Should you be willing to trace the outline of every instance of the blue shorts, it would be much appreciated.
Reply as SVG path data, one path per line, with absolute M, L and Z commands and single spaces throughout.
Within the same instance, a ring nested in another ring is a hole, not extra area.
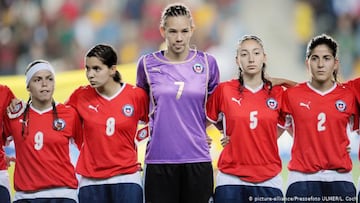
M 356 190 L 354 184 L 350 182 L 344 181 L 327 182 L 323 181 L 303 181 L 299 182 L 296 182 L 290 185 L 286 193 L 286 202 L 351 202 L 356 203 Z
M 7 188 L 1 185 L 0 186 L 0 202 L 3 203 L 8 203 L 12 202 L 10 200 L 10 194 Z
M 228 203 L 249 202 L 266 202 L 283 203 L 284 200 L 282 191 L 277 188 L 259 186 L 237 185 L 225 185 L 217 187 L 216 186 L 214 198 L 214 203 Z
M 81 177 L 79 183 L 79 193 L 78 195 L 80 203 L 98 203 L 102 202 L 111 203 L 130 203 L 143 203 L 143 193 L 141 173 L 140 172 L 136 172 L 132 174 L 122 174 L 112 177 L 105 179 L 96 179 Z
M 98 203 L 102 202 L 111 203 L 143 203 L 143 192 L 142 188 L 138 184 L 132 183 L 119 183 L 115 184 L 93 185 L 86 186 L 79 189 L 79 203 Z
M 259 183 L 255 183 L 247 182 L 242 180 L 237 176 L 232 175 L 223 173 L 220 171 L 218 171 L 215 191 L 214 198 L 214 203 L 227 203 L 250 202 L 274 202 L 283 203 L 284 199 L 282 188 L 282 179 L 280 175 L 274 177 L 265 181 Z
M 346 173 L 340 173 L 334 170 L 323 170 L 315 173 L 308 174 L 296 171 L 289 171 L 288 178 L 288 185 L 286 195 L 286 202 L 351 202 L 356 203 L 356 189 L 350 172 Z

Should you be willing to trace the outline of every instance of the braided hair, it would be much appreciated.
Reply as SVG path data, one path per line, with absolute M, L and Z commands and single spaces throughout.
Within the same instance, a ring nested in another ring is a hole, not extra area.
M 194 23 L 192 15 L 189 8 L 183 4 L 179 3 L 173 3 L 175 4 L 170 4 L 166 7 L 164 9 L 162 13 L 160 23 L 160 27 L 165 27 L 166 25 L 166 21 L 168 17 L 169 17 L 185 16 L 189 18 L 191 22 L 191 26 L 193 27 L 195 26 Z

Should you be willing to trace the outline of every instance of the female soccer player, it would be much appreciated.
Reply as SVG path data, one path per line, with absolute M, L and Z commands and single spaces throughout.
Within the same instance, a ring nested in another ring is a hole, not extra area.
M 219 171 L 217 175 L 216 186 L 214 198 L 214 202 L 221 203 L 250 202 L 253 201 L 260 201 L 283 202 L 282 185 L 282 180 L 280 174 L 282 168 L 277 143 L 277 139 L 284 130 L 278 127 L 280 115 L 281 98 L 283 91 L 282 87 L 278 86 L 272 87 L 271 82 L 264 78 L 265 70 L 266 56 L 262 41 L 257 36 L 245 35 L 239 42 L 237 50 L 236 62 L 239 68 L 239 78 L 221 83 L 210 97 L 207 103 L 207 114 L 208 118 L 212 123 L 216 123 L 222 120 L 224 125 L 224 132 L 229 138 L 229 143 L 224 148 L 220 155 L 218 163 Z M 262 200 L 259 198 L 269 198 Z
M 79 201 L 83 203 L 96 203 L 100 202 L 115 203 L 143 203 L 143 193 L 140 169 L 140 165 L 137 159 L 137 149 L 135 143 L 135 136 L 139 120 L 146 122 L 148 121 L 148 114 L 149 98 L 144 90 L 122 82 L 120 74 L 116 69 L 117 63 L 117 54 L 111 46 L 99 44 L 89 50 L 85 57 L 86 71 L 86 76 L 90 84 L 84 87 L 80 87 L 72 93 L 67 103 L 76 108 L 82 120 L 84 131 L 84 143 L 81 149 L 76 168 L 76 170 L 81 176 L 79 184 Z
M 9 104 L 14 97 L 14 95 L 11 90 L 7 86 L 3 85 L 0 85 L 0 94 L 2 95 L 0 101 L 0 154 L 0 202 L 9 203 L 10 203 L 11 198 L 10 197 L 10 189 L 9 178 L 8 169 L 7 171 L 8 165 L 7 160 L 3 147 L 6 143 L 6 138 L 2 137 L 3 131 L 3 122 L 6 116 L 6 109 Z
M 53 98 L 55 83 L 55 75 L 53 67 L 46 61 L 36 60 L 29 65 L 26 70 L 26 87 L 30 94 L 29 100 L 25 105 L 25 110 L 20 116 L 14 117 L 12 113 L 8 113 L 9 117 L 5 120 L 5 135 L 12 136 L 14 141 L 16 154 L 16 161 L 14 175 L 14 185 L 16 192 L 14 198 L 14 202 L 20 202 L 43 203 L 47 202 L 58 203 L 71 203 L 78 202 L 77 193 L 78 182 L 76 178 L 74 168 L 70 160 L 69 145 L 74 139 L 78 146 L 81 144 L 82 129 L 79 117 L 76 111 L 71 107 L 55 102 Z
M 309 43 L 307 47 L 306 58 L 306 64 L 311 77 L 309 82 L 301 83 L 287 90 L 284 94 L 282 111 L 288 115 L 288 124 L 292 126 L 294 141 L 292 149 L 291 159 L 288 166 L 289 171 L 286 198 L 287 202 L 324 201 L 333 201 L 335 197 L 337 201 L 356 202 L 356 193 L 351 173 L 352 167 L 351 159 L 347 150 L 349 143 L 347 131 L 358 129 L 358 121 L 354 122 L 358 117 L 358 111 L 354 93 L 347 87 L 336 83 L 339 62 L 337 57 L 338 47 L 337 42 L 328 35 L 323 34 L 313 38 Z
M 145 198 L 146 202 L 166 203 L 171 202 L 203 203 L 208 202 L 212 195 L 213 189 L 213 173 L 209 146 L 207 142 L 205 104 L 208 96 L 219 82 L 219 72 L 217 63 L 214 57 L 206 53 L 190 48 L 190 40 L 195 27 L 190 11 L 184 4 L 169 4 L 163 11 L 160 24 L 160 32 L 166 43 L 166 49 L 143 56 L 139 59 L 137 70 L 137 86 L 145 89 L 150 96 L 151 106 L 150 121 L 151 137 L 147 147 L 145 159 L 146 166 L 145 177 Z
M 356 78 L 347 82 L 346 81 L 346 86 L 347 85 L 351 88 L 352 88 L 357 98 L 357 101 L 359 105 L 360 103 L 360 77 L 359 77 L 357 78 Z M 357 202 L 360 202 L 360 176 L 358 179 L 357 187 L 358 185 L 357 200 L 358 198 Z M 360 149 L 359 147 L 358 156 L 358 160 L 360 160 Z M 360 134 L 359 132 L 358 130 L 358 134 Z

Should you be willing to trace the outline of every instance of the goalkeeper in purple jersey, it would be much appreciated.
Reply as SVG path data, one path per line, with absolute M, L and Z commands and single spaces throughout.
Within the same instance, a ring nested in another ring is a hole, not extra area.
M 219 82 L 219 72 L 217 63 L 214 57 L 206 53 L 190 48 L 190 40 L 194 30 L 194 23 L 189 9 L 184 4 L 170 4 L 163 11 L 160 24 L 160 32 L 166 42 L 167 48 L 141 57 L 138 62 L 137 73 L 137 85 L 147 91 L 150 97 L 150 131 L 151 137 L 147 147 L 145 159 L 146 168 L 145 175 L 145 202 L 203 203 L 207 202 L 212 198 L 213 188 L 213 172 L 209 146 L 207 142 L 205 104 L 208 96 Z

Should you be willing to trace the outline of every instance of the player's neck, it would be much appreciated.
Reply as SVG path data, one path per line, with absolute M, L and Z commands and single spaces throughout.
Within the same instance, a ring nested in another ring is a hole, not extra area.
M 334 81 L 330 80 L 326 81 L 321 81 L 311 80 L 309 83 L 312 87 L 321 92 L 324 92 L 329 90 L 330 89 L 334 86 Z
M 41 101 L 32 99 L 31 106 L 37 110 L 42 111 L 48 109 L 52 106 L 52 100 L 46 101 Z
M 250 76 L 244 75 L 243 80 L 244 78 L 244 83 L 246 86 L 252 88 L 250 89 L 255 89 L 262 85 L 263 83 L 262 78 L 261 80 L 261 75 L 248 75 Z
M 107 84 L 97 88 L 96 90 L 101 94 L 106 96 L 109 97 L 113 96 L 114 95 L 120 90 L 121 86 L 121 84 L 117 82 L 113 81 L 112 81 L 108 83 Z
M 185 61 L 187 58 L 190 52 L 190 51 L 191 50 L 188 49 L 184 50 L 184 51 L 180 53 L 176 53 L 166 50 L 165 49 L 164 54 L 165 58 L 166 58 L 170 61 L 178 62 Z

